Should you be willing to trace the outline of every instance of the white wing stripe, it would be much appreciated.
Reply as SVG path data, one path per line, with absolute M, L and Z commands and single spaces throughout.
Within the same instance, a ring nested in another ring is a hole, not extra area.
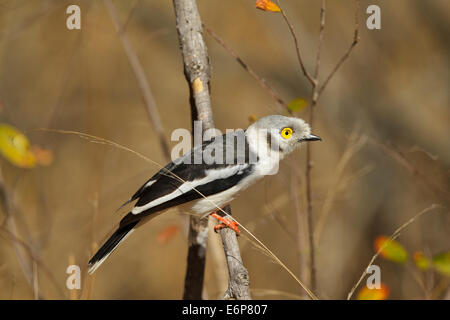
M 248 166 L 248 164 L 241 164 L 219 169 L 211 169 L 205 171 L 206 175 L 205 177 L 197 180 L 191 181 L 187 181 L 178 187 L 177 189 L 170 193 L 152 201 L 142 206 L 138 207 L 134 207 L 131 212 L 134 214 L 138 214 L 144 211 L 161 204 L 174 199 L 179 196 L 197 187 L 219 179 L 224 179 L 233 175 L 237 173 L 242 172 L 244 168 Z
M 144 188 L 145 188 L 149 187 L 157 181 L 158 180 L 153 180 L 149 181 L 149 182 L 145 184 Z

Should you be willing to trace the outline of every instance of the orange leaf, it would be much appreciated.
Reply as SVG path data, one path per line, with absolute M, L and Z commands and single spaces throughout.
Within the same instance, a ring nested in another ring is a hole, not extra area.
M 419 251 L 414 253 L 413 258 L 415 265 L 421 270 L 427 270 L 430 266 L 430 260 L 421 252 Z
M 357 300 L 386 300 L 389 295 L 389 287 L 385 284 L 381 283 L 379 289 L 373 288 L 375 289 L 371 289 L 366 286 L 362 287 L 358 293 L 357 298 Z
M 37 162 L 38 163 L 43 166 L 48 166 L 52 164 L 54 158 L 52 150 L 42 148 L 36 145 L 35 145 L 31 147 L 31 150 L 35 157 Z
M 281 10 L 281 8 L 273 2 L 269 0 L 257 0 L 256 3 L 256 8 L 266 11 L 273 12 L 280 12 Z
M 391 261 L 399 263 L 405 262 L 408 258 L 408 254 L 402 245 L 398 242 L 394 240 L 390 240 L 390 238 L 381 234 L 380 236 L 376 237 L 375 242 L 375 250 L 378 251 L 380 250 L 380 255 L 384 258 Z
M 172 224 L 160 231 L 157 236 L 157 242 L 160 244 L 166 244 L 175 237 L 179 230 L 179 226 L 175 224 Z

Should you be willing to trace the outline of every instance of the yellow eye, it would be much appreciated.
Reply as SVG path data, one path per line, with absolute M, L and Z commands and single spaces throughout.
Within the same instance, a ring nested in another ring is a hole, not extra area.
M 292 134 L 293 134 L 293 130 L 291 128 L 287 127 L 287 128 L 282 129 L 281 134 L 280 132 L 281 136 L 285 139 L 287 139 L 291 138 Z

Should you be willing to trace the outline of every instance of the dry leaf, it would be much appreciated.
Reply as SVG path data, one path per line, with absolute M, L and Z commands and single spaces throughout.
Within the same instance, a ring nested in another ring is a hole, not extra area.
M 381 256 L 386 259 L 394 262 L 401 263 L 405 262 L 408 258 L 408 253 L 400 243 L 394 240 L 390 240 L 390 238 L 383 235 L 379 235 L 375 240 L 375 251 L 381 250 L 380 253 Z
M 33 145 L 31 149 L 31 150 L 35 157 L 38 164 L 44 166 L 48 166 L 52 164 L 54 159 L 53 152 L 52 150 L 42 148 L 36 145 Z
M 256 8 L 266 11 L 273 12 L 281 12 L 281 8 L 273 2 L 269 0 L 257 0 L 256 3 Z
M 375 289 L 371 289 L 366 286 L 360 289 L 357 296 L 357 300 L 386 300 L 389 295 L 389 287 L 385 284 L 381 283 L 379 289 L 373 288 Z
M 258 120 L 258 117 L 256 115 L 252 114 L 251 114 L 248 116 L 248 120 L 249 124 L 252 124 Z

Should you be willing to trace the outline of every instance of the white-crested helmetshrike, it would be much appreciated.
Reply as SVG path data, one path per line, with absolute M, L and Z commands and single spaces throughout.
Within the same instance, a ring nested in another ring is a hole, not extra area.
M 178 206 L 189 213 L 207 217 L 209 214 L 223 222 L 214 228 L 229 227 L 238 232 L 237 223 L 223 218 L 217 211 L 231 202 L 239 192 L 245 189 L 266 175 L 274 174 L 278 168 L 278 162 L 298 147 L 304 142 L 321 139 L 311 133 L 310 126 L 302 120 L 297 118 L 278 115 L 272 115 L 261 118 L 246 129 L 215 137 L 195 147 L 191 151 L 170 163 L 147 181 L 125 204 L 137 201 L 131 211 L 123 217 L 117 229 L 92 258 L 89 262 L 89 273 L 93 273 L 108 257 L 121 242 L 135 229 L 167 209 Z

